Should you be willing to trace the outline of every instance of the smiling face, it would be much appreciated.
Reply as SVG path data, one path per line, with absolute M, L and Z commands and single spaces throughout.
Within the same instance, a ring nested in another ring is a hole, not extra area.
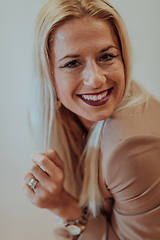
M 96 122 L 110 117 L 122 98 L 125 90 L 125 78 L 123 60 L 122 60 L 120 47 L 117 39 L 109 23 L 101 19 L 97 19 L 92 17 L 82 17 L 84 18 L 70 20 L 59 27 L 58 27 L 54 33 L 50 56 L 53 74 L 53 80 L 59 98 L 63 105 L 70 110 L 78 115 L 81 120 L 86 127 L 89 128 Z

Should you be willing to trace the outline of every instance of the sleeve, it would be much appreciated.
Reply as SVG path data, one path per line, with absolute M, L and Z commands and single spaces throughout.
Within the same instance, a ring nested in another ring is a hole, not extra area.
M 103 172 L 106 184 L 114 199 L 114 205 L 111 220 L 112 226 L 118 237 L 124 240 L 132 239 L 141 240 L 139 239 L 148 240 L 156 240 L 160 239 L 160 136 L 152 136 L 142 135 L 140 136 L 134 136 L 124 140 L 119 143 L 109 157 L 105 165 L 105 173 Z
M 88 222 L 86 226 L 86 228 L 84 232 L 79 236 L 78 240 L 119 240 L 115 234 L 111 226 L 107 221 L 105 215 L 101 214 L 100 214 L 97 218 L 91 217 Z

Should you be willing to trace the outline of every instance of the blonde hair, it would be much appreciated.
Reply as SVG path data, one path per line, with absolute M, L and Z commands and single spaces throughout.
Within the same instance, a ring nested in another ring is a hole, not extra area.
M 131 50 L 127 32 L 120 16 L 114 8 L 105 0 L 50 0 L 43 8 L 39 14 L 37 21 L 34 46 L 34 57 L 35 61 L 34 78 L 32 89 L 33 95 L 32 104 L 31 102 L 30 122 L 32 131 L 43 151 L 49 148 L 52 148 L 56 150 L 65 163 L 65 188 L 76 197 L 78 198 L 81 206 L 88 205 L 94 216 L 100 208 L 103 201 L 100 192 L 98 184 L 98 162 L 101 137 L 104 121 L 97 122 L 89 134 L 85 149 L 83 143 L 83 134 L 85 134 L 86 129 L 82 127 L 78 121 L 78 117 L 63 106 L 58 109 L 58 104 L 56 92 L 53 83 L 50 68 L 50 60 L 49 56 L 50 50 L 49 46 L 51 35 L 54 35 L 54 30 L 66 21 L 76 18 L 81 18 L 84 16 L 88 16 L 103 19 L 110 23 L 116 35 L 120 45 L 124 64 L 126 84 L 125 92 L 122 101 L 115 111 L 132 106 L 140 102 L 144 101 L 144 95 L 139 93 L 139 98 L 131 99 L 129 91 L 131 80 Z M 77 168 L 79 174 L 75 174 Z

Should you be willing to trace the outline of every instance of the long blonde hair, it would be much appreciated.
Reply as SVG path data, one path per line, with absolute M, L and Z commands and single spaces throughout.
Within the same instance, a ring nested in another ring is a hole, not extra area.
M 104 20 L 110 22 L 121 47 L 122 57 L 124 64 L 126 84 L 125 92 L 122 100 L 116 111 L 136 104 L 144 99 L 141 94 L 138 99 L 130 99 L 129 90 L 131 82 L 131 50 L 127 32 L 123 21 L 117 11 L 105 0 L 50 0 L 43 8 L 39 14 L 36 25 L 34 48 L 34 73 L 32 89 L 33 95 L 30 114 L 30 122 L 32 131 L 43 152 L 50 147 L 56 150 L 65 163 L 65 188 L 76 197 L 79 198 L 80 206 L 88 205 L 94 216 L 100 208 L 102 203 L 102 200 L 98 184 L 98 164 L 100 141 L 104 121 L 98 122 L 91 130 L 88 138 L 84 145 L 82 144 L 84 135 L 86 131 L 78 121 L 78 117 L 63 106 L 59 107 L 55 88 L 54 87 L 50 67 L 50 46 L 49 46 L 51 35 L 54 36 L 54 30 L 66 21 L 76 18 L 81 18 L 86 15 L 91 17 L 103 19 Z M 77 168 L 79 174 L 75 174 Z

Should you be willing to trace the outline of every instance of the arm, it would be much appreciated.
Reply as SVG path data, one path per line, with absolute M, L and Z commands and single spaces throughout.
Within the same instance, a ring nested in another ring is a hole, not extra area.
M 145 239 L 143 240 L 151 239 L 153 240 L 160 239 L 160 163 L 160 137 L 154 136 L 140 135 L 142 136 L 134 136 L 124 140 L 117 144 L 117 145 L 106 161 L 105 156 L 107 156 L 107 152 L 103 148 L 103 169 L 106 169 L 103 172 L 106 184 L 112 194 L 115 201 L 112 216 L 112 224 L 115 231 L 120 238 L 121 239 L 132 239 Z

